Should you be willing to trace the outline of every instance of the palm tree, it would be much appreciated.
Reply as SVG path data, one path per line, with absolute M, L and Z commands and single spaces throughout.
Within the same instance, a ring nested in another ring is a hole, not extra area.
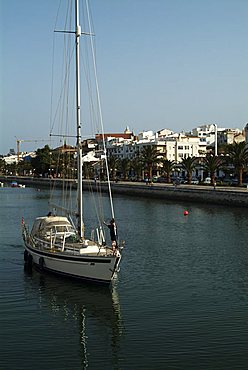
M 130 164 L 130 168 L 133 169 L 134 173 L 135 173 L 136 179 L 142 178 L 141 177 L 142 165 L 142 161 L 140 157 L 139 156 L 139 155 L 135 157 L 131 160 Z
M 124 159 L 120 159 L 118 163 L 118 168 L 121 172 L 123 175 L 124 180 L 127 180 L 128 178 L 128 173 L 130 169 L 130 160 L 127 158 L 122 158 Z
M 189 184 L 191 184 L 192 178 L 192 174 L 195 168 L 196 164 L 196 162 L 197 158 L 194 156 L 192 157 L 184 157 L 181 162 L 182 167 L 187 173 L 187 179 Z
M 162 162 L 162 169 L 166 176 L 166 182 L 170 183 L 170 176 L 176 163 L 177 162 L 169 160 L 167 159 L 163 159 Z
M 108 157 L 108 165 L 110 174 L 110 178 L 114 180 L 116 179 L 116 173 L 118 165 L 119 160 L 118 159 L 117 157 L 112 155 L 113 156 Z
M 158 149 L 154 146 L 148 145 L 142 149 L 141 154 L 142 162 L 145 168 L 147 168 L 148 172 L 149 179 L 152 179 L 152 174 L 154 166 L 158 163 L 158 156 L 162 154 L 157 150 Z
M 229 163 L 230 164 L 234 166 L 235 171 L 238 176 L 238 182 L 239 186 L 242 185 L 243 175 L 244 170 L 247 168 L 248 162 L 248 147 L 246 146 L 246 142 L 242 142 L 238 143 L 235 143 L 228 146 L 227 150 L 227 154 L 228 158 L 227 159 Z
M 216 172 L 223 164 L 223 160 L 221 157 L 210 155 L 212 154 L 207 154 L 206 157 L 203 158 L 203 166 L 204 170 L 208 172 L 210 176 L 211 180 L 211 184 L 214 185 Z

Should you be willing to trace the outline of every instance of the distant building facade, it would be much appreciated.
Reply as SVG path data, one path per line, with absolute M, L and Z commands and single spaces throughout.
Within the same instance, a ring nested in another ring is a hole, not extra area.
M 224 144 L 228 145 L 230 144 L 242 142 L 246 140 L 245 135 L 240 129 L 233 129 L 227 128 L 229 129 L 225 129 L 222 131 L 218 132 L 218 145 Z
M 248 147 L 248 123 L 247 123 L 244 129 L 245 140 Z
M 108 157 L 109 156 L 114 156 L 120 159 L 126 158 L 131 160 L 141 154 L 144 147 L 148 146 L 154 146 L 161 155 L 161 157 L 173 161 L 180 163 L 184 157 L 193 157 L 191 156 L 200 157 L 205 156 L 206 152 L 206 143 L 201 141 L 199 137 L 191 135 L 173 133 L 173 131 L 166 129 L 154 133 L 153 131 L 143 131 L 136 136 L 132 133 L 128 134 L 105 134 L 105 144 Z M 103 149 L 103 135 L 99 135 L 95 137 L 99 145 L 99 150 Z

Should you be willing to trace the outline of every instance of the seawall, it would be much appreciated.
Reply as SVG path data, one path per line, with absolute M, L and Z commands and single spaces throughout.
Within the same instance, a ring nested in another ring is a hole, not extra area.
M 213 204 L 225 206 L 248 207 L 248 190 L 245 188 L 219 187 L 215 189 L 211 186 L 189 185 L 182 185 L 175 187 L 169 184 L 156 184 L 148 185 L 138 182 L 120 182 L 116 183 L 112 182 L 111 186 L 113 194 L 120 194 L 130 196 L 162 199 L 172 200 L 187 202 L 194 202 L 208 204 Z M 62 188 L 63 184 L 62 180 L 57 179 L 57 180 L 43 178 L 21 177 L 8 177 L 0 176 L 0 181 L 6 183 L 11 183 L 11 181 L 16 181 L 21 184 L 34 187 L 52 187 L 54 181 Z M 96 183 L 92 180 L 84 180 L 83 182 L 85 191 L 91 189 L 97 191 L 101 184 L 101 191 L 106 192 L 108 191 L 108 186 L 106 182 Z M 68 183 L 72 188 L 76 188 L 76 180 L 67 180 Z

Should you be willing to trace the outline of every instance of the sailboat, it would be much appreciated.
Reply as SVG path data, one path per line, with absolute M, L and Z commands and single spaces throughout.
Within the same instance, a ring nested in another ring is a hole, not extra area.
M 112 195 L 109 177 L 109 172 L 107 169 L 107 174 L 109 193 L 112 224 L 108 225 L 111 230 L 111 238 L 112 242 L 107 245 L 103 225 L 103 220 L 96 226 L 95 233 L 91 233 L 91 237 L 86 237 L 85 225 L 83 211 L 83 170 L 82 141 L 80 111 L 81 104 L 80 99 L 80 71 L 79 58 L 80 36 L 86 33 L 82 32 L 79 22 L 79 7 L 78 0 L 75 0 L 75 30 L 69 32 L 75 34 L 76 86 L 75 96 L 76 94 L 76 121 L 75 126 L 77 170 L 77 209 L 73 212 L 76 217 L 76 225 L 71 215 L 64 213 L 60 210 L 61 214 L 55 213 L 51 210 L 48 214 L 35 218 L 31 231 L 23 218 L 22 223 L 22 233 L 25 247 L 24 254 L 24 259 L 26 264 L 31 267 L 36 266 L 42 271 L 47 271 L 66 276 L 101 283 L 109 284 L 116 276 L 118 272 L 121 259 L 121 249 L 118 243 Z M 105 160 L 106 159 L 106 148 L 105 150 Z

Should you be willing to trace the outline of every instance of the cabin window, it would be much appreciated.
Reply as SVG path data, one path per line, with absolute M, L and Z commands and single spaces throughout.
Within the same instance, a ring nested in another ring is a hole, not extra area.
M 57 226 L 56 228 L 56 232 L 66 232 L 67 230 L 68 229 L 64 226 Z

